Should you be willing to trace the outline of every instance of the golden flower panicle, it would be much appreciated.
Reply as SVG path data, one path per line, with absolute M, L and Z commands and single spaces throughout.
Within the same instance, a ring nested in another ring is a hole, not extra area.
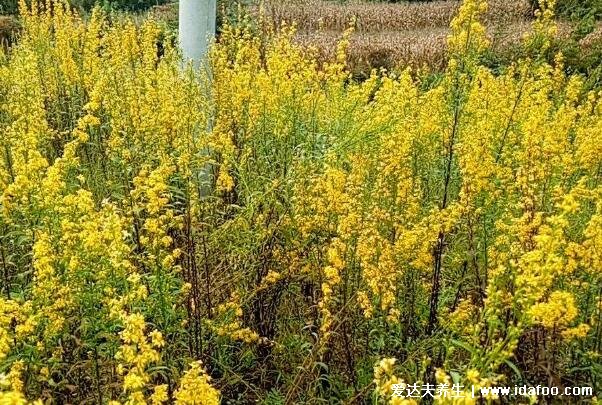
M 218 405 L 220 402 L 220 392 L 209 384 L 211 379 L 205 372 L 200 361 L 197 361 L 192 363 L 180 381 L 179 387 L 175 394 L 175 404 L 180 405 L 196 404 L 211 405 Z
M 569 292 L 563 291 L 555 291 L 550 294 L 549 300 L 536 304 L 530 309 L 529 313 L 535 322 L 541 324 L 547 328 L 551 329 L 553 328 L 564 329 L 577 317 L 578 313 L 574 295 Z
M 452 55 L 461 55 L 481 52 L 489 46 L 489 42 L 486 36 L 485 27 L 479 22 L 479 18 L 487 11 L 487 0 L 464 0 L 457 14 L 452 21 L 451 26 L 452 32 L 448 39 L 448 47 Z
M 583 323 L 575 327 L 566 329 L 560 333 L 565 340 L 569 341 L 571 340 L 585 338 L 588 334 L 591 329 L 590 325 Z

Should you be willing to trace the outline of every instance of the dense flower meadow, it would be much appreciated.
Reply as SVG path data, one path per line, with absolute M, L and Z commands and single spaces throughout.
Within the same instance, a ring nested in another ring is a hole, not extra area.
M 487 7 L 485 0 L 465 0 L 451 26 L 448 70 L 434 81 L 409 70 L 397 76 L 379 71 L 363 82 L 352 81 L 344 64 L 349 32 L 341 39 L 335 60 L 318 64 L 310 51 L 293 44 L 294 29 L 271 30 L 250 20 L 224 29 L 206 64 L 198 70 L 184 63 L 168 31 L 151 19 L 139 24 L 95 11 L 83 19 L 58 0 L 28 4 L 21 0 L 22 31 L 15 45 L 0 55 L 0 403 L 164 404 L 416 403 L 393 395 L 394 384 L 453 384 L 466 388 L 518 384 L 593 387 L 594 395 L 602 390 L 602 93 L 583 89 L 584 78 L 566 74 L 561 53 L 548 65 L 545 55 L 555 29 L 552 0 L 543 0 L 527 44 L 537 52 L 496 75 L 479 62 L 489 45 L 479 19 Z M 468 395 L 464 398 L 435 398 L 435 403 L 478 403 Z

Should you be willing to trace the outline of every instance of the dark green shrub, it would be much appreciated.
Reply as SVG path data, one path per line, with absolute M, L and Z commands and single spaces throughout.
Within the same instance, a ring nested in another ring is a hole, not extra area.
M 558 0 L 556 7 L 557 14 L 562 17 L 574 20 L 585 18 L 591 16 L 596 19 L 602 18 L 602 0 Z M 534 9 L 539 8 L 539 0 L 530 0 L 531 3 Z
M 599 20 L 602 16 L 602 0 L 561 0 L 558 4 L 558 14 L 574 20 L 585 18 L 589 16 Z
M 163 4 L 167 2 L 167 0 L 71 0 L 70 3 L 77 9 L 84 12 L 92 9 L 97 4 L 110 9 L 130 11 L 141 11 L 157 5 Z M 16 14 L 18 11 L 18 0 L 0 0 L 0 14 Z
M 0 0 L 0 15 L 15 14 L 18 9 L 18 0 Z
M 109 8 L 118 10 L 135 11 L 139 11 L 147 9 L 154 6 L 166 3 L 166 0 L 73 0 L 73 4 L 77 7 L 87 10 L 91 9 L 96 3 L 98 3 Z

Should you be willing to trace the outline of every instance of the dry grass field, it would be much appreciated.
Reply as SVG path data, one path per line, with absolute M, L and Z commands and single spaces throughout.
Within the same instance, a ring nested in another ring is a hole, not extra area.
M 7 45 L 18 28 L 18 24 L 14 18 L 6 16 L 0 16 L 0 46 L 7 46 Z
M 349 26 L 349 21 L 356 20 L 355 26 L 358 32 L 393 31 L 410 31 L 422 29 L 448 27 L 460 4 L 458 1 L 438 1 L 419 3 L 376 3 L 361 1 L 343 3 L 321 0 L 270 0 L 264 4 L 264 9 L 272 18 L 275 23 L 295 23 L 299 30 L 306 31 L 313 31 L 322 29 L 331 30 L 342 30 Z M 532 10 L 527 0 L 510 1 L 504 0 L 497 0 L 489 3 L 489 9 L 484 18 L 485 22 L 489 24 L 520 22 L 530 19 L 532 15 Z
M 446 39 L 449 34 L 449 25 L 459 6 L 458 1 L 439 1 L 420 3 L 372 3 L 356 1 L 343 4 L 321 0 L 273 0 L 263 4 L 263 11 L 274 26 L 290 25 L 294 24 L 297 30 L 297 41 L 307 47 L 315 48 L 321 60 L 331 59 L 343 31 L 353 23 L 354 32 L 350 39 L 348 58 L 349 68 L 357 75 L 365 74 L 375 67 L 392 69 L 406 66 L 427 67 L 432 70 L 439 70 L 446 65 Z M 497 0 L 491 2 L 484 19 L 495 52 L 503 52 L 516 43 L 529 31 L 533 12 L 528 0 L 509 1 Z M 253 14 L 258 15 L 260 7 L 253 7 Z M 565 24 L 560 31 L 567 32 L 568 28 Z
M 354 73 L 368 72 L 372 69 L 385 68 L 396 68 L 410 66 L 421 68 L 425 66 L 432 70 L 440 70 L 446 66 L 446 40 L 450 30 L 442 26 L 400 31 L 385 30 L 381 31 L 356 32 L 351 36 L 348 52 L 348 62 L 351 69 Z M 296 40 L 308 48 L 313 48 L 317 51 L 320 60 L 331 60 L 334 56 L 336 45 L 341 36 L 341 32 L 332 30 L 321 30 L 311 31 L 298 31 Z M 497 53 L 503 53 L 510 46 L 517 44 L 530 29 L 530 24 L 525 21 L 518 21 L 507 25 L 501 24 L 490 26 L 488 31 L 492 44 L 492 49 Z M 566 32 L 569 27 L 564 27 Z

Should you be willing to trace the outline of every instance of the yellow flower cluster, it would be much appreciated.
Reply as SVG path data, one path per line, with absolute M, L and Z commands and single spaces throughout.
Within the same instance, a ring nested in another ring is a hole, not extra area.
M 116 359 L 121 362 L 117 367 L 118 373 L 123 375 L 123 390 L 129 394 L 126 404 L 136 405 L 146 403 L 143 390 L 149 382 L 149 376 L 147 373 L 147 368 L 154 363 L 158 363 L 160 359 L 160 355 L 158 349 L 165 345 L 161 332 L 155 330 L 149 333 L 148 338 L 145 334 L 146 323 L 142 315 L 138 314 L 132 314 L 125 317 L 124 321 L 124 329 L 120 334 L 123 344 L 116 355 Z M 156 400 L 160 395 L 155 392 L 154 399 Z
M 382 358 L 374 367 L 373 373 L 374 377 L 373 382 L 376 386 L 376 394 L 379 398 L 383 398 L 385 402 L 391 405 L 413 405 L 417 403 L 414 399 L 406 399 L 399 395 L 394 395 L 393 384 L 402 384 L 404 381 L 395 376 L 394 370 L 394 366 L 396 362 L 396 358 Z
M 465 55 L 467 48 L 472 52 L 481 52 L 490 45 L 486 37 L 484 26 L 480 23 L 479 16 L 484 14 L 487 10 L 487 1 L 483 0 L 469 0 L 463 2 L 457 14 L 451 23 L 452 33 L 448 39 L 448 46 L 452 55 L 457 54 Z
M 339 240 L 334 239 L 327 250 L 328 264 L 324 269 L 324 280 L 321 285 L 322 297 L 318 304 L 321 314 L 321 321 L 320 330 L 322 334 L 322 339 L 327 340 L 330 335 L 333 324 L 335 318 L 333 313 L 331 312 L 336 303 L 334 300 L 334 290 L 341 281 L 340 272 L 344 267 L 345 245 Z
M 555 328 L 564 328 L 572 322 L 577 317 L 578 313 L 575 304 L 575 298 L 571 293 L 564 291 L 553 291 L 548 299 L 544 302 L 536 304 L 530 309 L 530 314 L 535 322 L 539 323 L 545 327 L 550 329 Z
M 259 342 L 260 338 L 259 334 L 247 327 L 243 327 L 242 317 L 243 315 L 243 310 L 240 303 L 240 297 L 238 294 L 234 293 L 228 302 L 220 305 L 217 310 L 220 320 L 211 322 L 211 326 L 219 336 L 225 336 L 236 341 L 241 341 L 247 343 Z
M 202 363 L 198 362 L 193 362 L 182 378 L 180 383 L 180 387 L 175 394 L 175 404 L 180 405 L 218 405 L 220 402 L 220 396 L 219 392 L 209 384 L 210 378 L 205 372 L 202 367 Z

